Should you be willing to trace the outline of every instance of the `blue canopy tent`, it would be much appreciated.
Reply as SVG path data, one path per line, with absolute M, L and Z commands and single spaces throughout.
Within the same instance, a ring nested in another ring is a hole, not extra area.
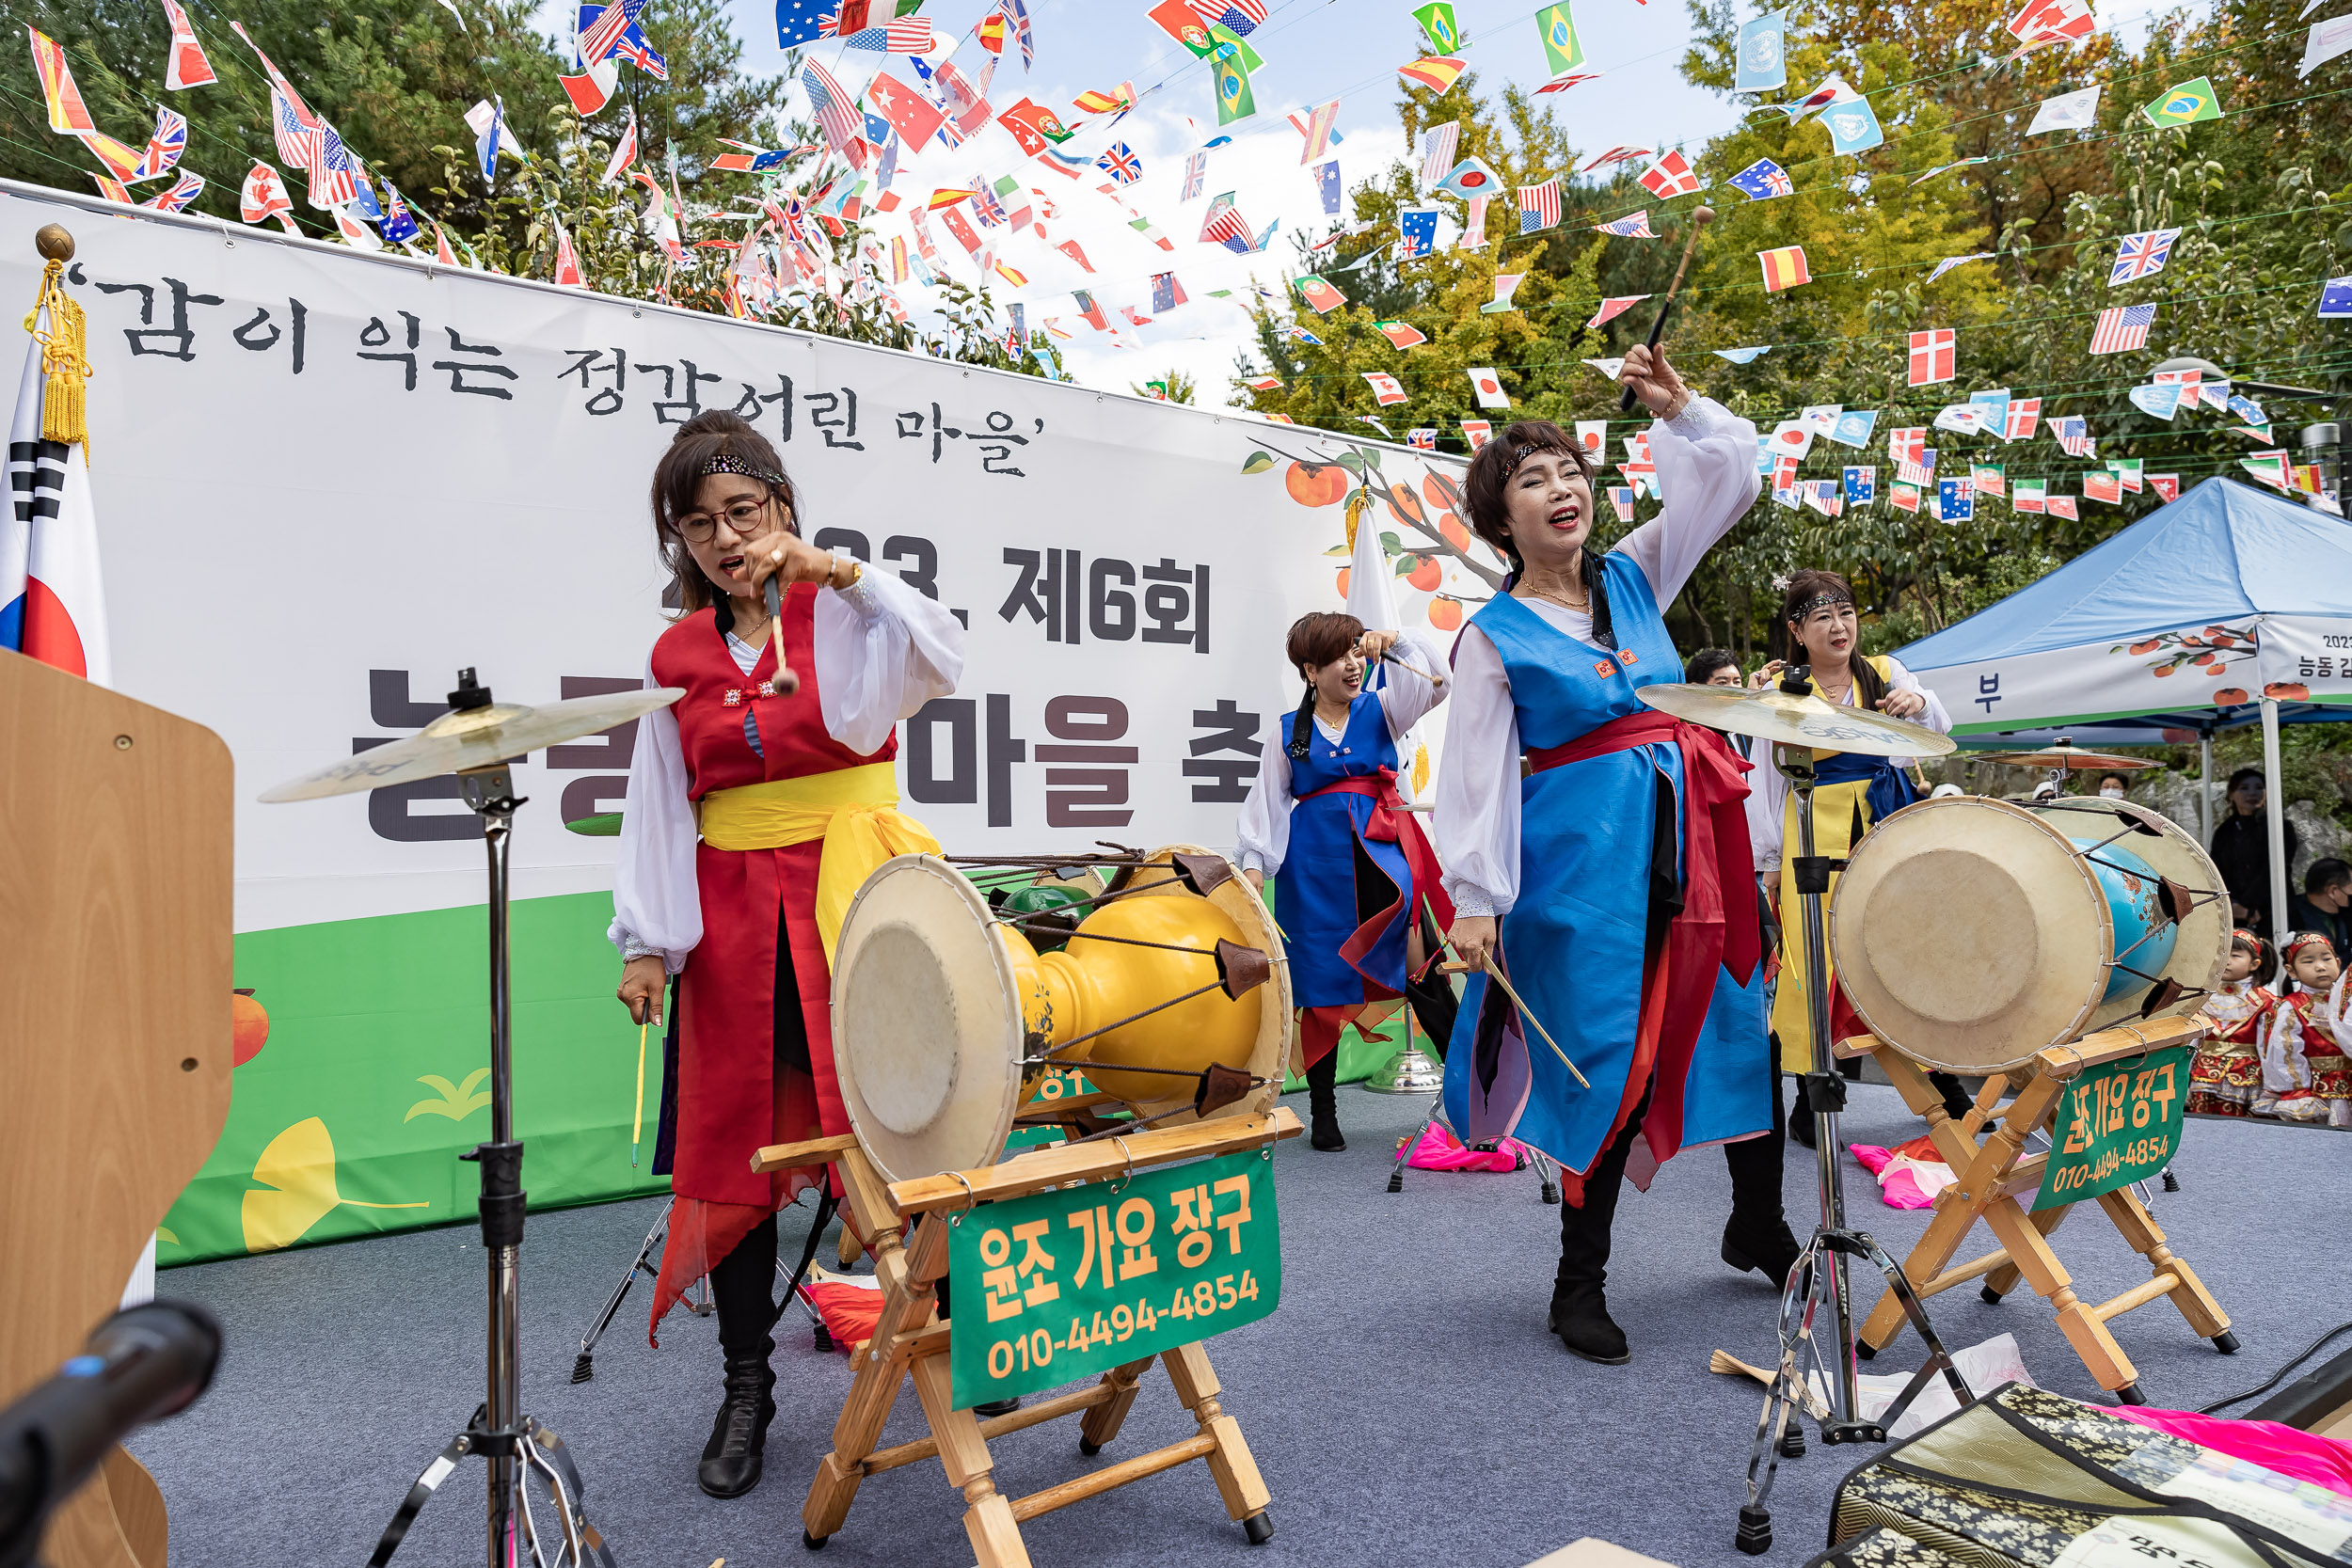
M 1944 701 L 1963 748 L 2038 746 L 2063 734 L 2088 745 L 2158 744 L 2199 738 L 2208 783 L 2214 733 L 2261 723 L 2269 782 L 2273 920 L 2283 928 L 2287 893 L 2278 736 L 2280 723 L 2352 721 L 2352 529 L 2342 520 L 2227 479 L 2214 478 L 2006 599 L 1897 654 Z

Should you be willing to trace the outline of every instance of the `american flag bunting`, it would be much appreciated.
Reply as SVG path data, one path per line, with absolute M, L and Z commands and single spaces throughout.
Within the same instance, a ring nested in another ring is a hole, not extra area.
M 2157 307 L 2152 303 L 2137 306 L 2108 308 L 2099 313 L 2089 350 L 2093 356 L 2137 350 L 2144 347 Z

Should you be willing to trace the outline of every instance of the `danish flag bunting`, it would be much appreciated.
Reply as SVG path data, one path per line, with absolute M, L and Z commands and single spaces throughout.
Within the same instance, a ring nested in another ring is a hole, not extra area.
M 1908 384 L 1914 388 L 1954 380 L 1956 372 L 1956 333 L 1954 329 L 1934 329 L 1909 333 Z

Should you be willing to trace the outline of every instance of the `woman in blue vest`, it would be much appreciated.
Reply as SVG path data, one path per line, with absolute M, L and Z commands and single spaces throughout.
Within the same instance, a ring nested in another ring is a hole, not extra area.
M 1638 1185 L 1678 1148 L 1764 1134 L 1772 1119 L 1756 907 L 1745 820 L 1746 763 L 1719 733 L 1673 720 L 1638 701 L 1638 687 L 1681 681 L 1681 665 L 1661 616 L 1705 554 L 1754 503 L 1758 484 L 1754 425 L 1688 390 L 1661 352 L 1635 346 L 1620 375 L 1655 417 L 1648 435 L 1663 510 L 1605 554 L 1586 547 L 1595 517 L 1590 460 L 1574 438 L 1547 420 L 1517 421 L 1473 456 L 1465 484 L 1472 528 L 1512 562 L 1510 587 L 1480 610 L 1458 641 L 1437 818 L 1456 918 L 1452 943 L 1473 968 L 1501 970 L 1525 1008 L 1479 973 L 1468 986 L 1446 1066 L 1446 1109 L 1466 1142 L 1510 1131 L 1563 1165 L 1563 1247 L 1548 1324 L 1575 1354 L 1609 1365 L 1630 1359 L 1603 1295 L 1615 1201 L 1630 1161 Z M 1724 1259 L 1781 1283 L 1798 1253 L 1782 1213 L 1778 1165 L 1737 1161 Z
M 1339 1033 L 1375 1002 L 1407 996 L 1437 1040 L 1453 1028 L 1453 993 L 1441 977 L 1428 974 L 1420 925 L 1426 905 L 1440 929 L 1454 918 L 1438 881 L 1435 852 L 1397 793 L 1398 738 L 1444 698 L 1442 648 L 1424 636 L 1367 630 L 1354 615 L 1314 611 L 1290 628 L 1285 653 L 1307 685 L 1291 724 L 1270 736 L 1237 829 L 1243 869 L 1254 887 L 1279 874 L 1278 914 L 1283 929 L 1311 1099 L 1311 1144 L 1321 1151 L 1345 1148 L 1335 1113 Z M 1376 690 L 1367 679 L 1374 664 L 1380 668 Z

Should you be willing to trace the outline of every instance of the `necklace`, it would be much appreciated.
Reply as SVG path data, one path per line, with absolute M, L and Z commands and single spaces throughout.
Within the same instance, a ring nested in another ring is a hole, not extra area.
M 1589 589 L 1581 600 L 1571 599 L 1563 592 L 1531 586 L 1531 593 L 1535 596 L 1580 613 L 1589 613 L 1591 602 Z

